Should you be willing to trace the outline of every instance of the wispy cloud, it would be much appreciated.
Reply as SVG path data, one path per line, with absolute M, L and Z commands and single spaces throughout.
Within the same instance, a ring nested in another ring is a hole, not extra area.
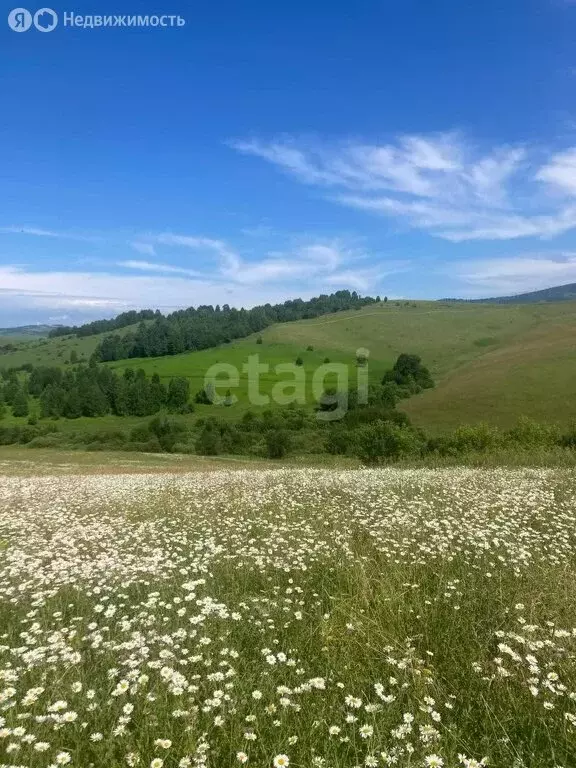
M 173 246 L 179 246 L 196 250 L 210 251 L 221 256 L 226 256 L 234 252 L 230 248 L 224 241 L 205 237 L 177 234 L 167 232 L 153 235 L 151 235 L 147 238 L 148 242 L 164 245 Z
M 78 267 L 51 271 L 14 264 L 0 267 L 0 309 L 5 314 L 12 310 L 20 312 L 72 313 L 77 321 L 84 317 L 109 316 L 131 308 L 159 308 L 165 311 L 200 304 L 230 304 L 247 307 L 262 303 L 282 301 L 299 296 L 308 297 L 339 288 L 355 289 L 363 292 L 378 291 L 377 286 L 384 276 L 405 268 L 400 262 L 377 258 L 338 239 L 292 243 L 276 251 L 262 249 L 260 254 L 243 254 L 225 240 L 185 234 L 162 233 L 137 236 L 130 243 L 154 246 L 155 259 L 125 259 L 113 262 L 93 262 L 91 269 Z M 202 271 L 187 266 L 187 250 L 194 254 L 204 251 L 210 258 L 203 258 Z M 138 252 L 149 253 L 145 247 Z
M 538 152 L 528 147 L 503 145 L 480 151 L 457 132 L 402 136 L 392 143 L 373 144 L 354 142 L 335 144 L 302 142 L 288 138 L 266 142 L 254 140 L 231 142 L 237 151 L 264 159 L 306 184 L 324 188 L 329 199 L 344 205 L 404 221 L 411 227 L 454 242 L 469 240 L 505 240 L 522 237 L 549 238 L 576 228 L 576 147 L 549 156 L 543 160 Z
M 202 278 L 206 277 L 205 273 L 177 266 L 140 260 L 129 260 L 116 263 L 118 266 L 129 269 L 136 270 L 143 272 L 154 272 L 168 274 L 178 274 Z
M 207 279 L 194 279 L 181 275 L 151 275 L 141 274 L 129 275 L 110 272 L 52 271 L 34 272 L 22 267 L 9 265 L 0 267 L 0 309 L 4 316 L 23 309 L 31 313 L 37 310 L 45 310 L 47 315 L 56 312 L 74 312 L 76 317 L 89 316 L 99 317 L 111 316 L 127 309 L 148 308 L 158 308 L 167 311 L 190 306 L 210 303 L 217 304 L 227 301 L 236 306 L 248 307 L 269 302 L 278 302 L 295 297 L 290 287 L 280 285 L 252 286 L 242 286 L 229 282 Z M 308 287 L 298 292 L 305 297 L 314 295 L 314 287 Z
M 222 281 L 243 286 L 282 283 L 296 291 L 308 281 L 322 289 L 332 286 L 365 290 L 372 287 L 385 276 L 405 268 L 405 263 L 382 259 L 378 265 L 367 268 L 361 264 L 369 256 L 374 256 L 357 250 L 338 240 L 311 242 L 276 251 L 266 251 L 259 257 L 246 258 L 232 246 L 223 240 L 183 234 L 164 233 L 142 236 L 137 242 L 143 245 L 154 244 L 155 254 L 164 246 L 174 246 L 211 253 L 216 260 L 211 269 L 201 272 L 181 266 L 173 266 L 157 262 L 134 260 L 119 262 L 122 267 L 151 272 L 173 273 Z
M 576 282 L 576 252 L 552 252 L 548 253 L 529 253 L 500 258 L 485 259 L 464 263 L 451 263 L 445 271 L 463 283 L 465 287 L 461 295 L 474 296 L 511 295 L 558 285 Z
M 143 255 L 155 257 L 156 252 L 153 244 L 149 242 L 131 241 L 130 245 L 134 250 Z
M 37 227 L 23 226 L 7 226 L 5 227 L 0 227 L 0 234 L 15 234 L 47 238 L 52 238 L 74 240 L 86 242 L 93 242 L 99 239 L 97 237 L 70 232 L 49 230 Z

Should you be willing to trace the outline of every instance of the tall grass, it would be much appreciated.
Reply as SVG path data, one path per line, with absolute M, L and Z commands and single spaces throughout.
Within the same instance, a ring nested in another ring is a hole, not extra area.
M 0 765 L 40 767 L 69 764 L 75 766 L 283 766 L 338 768 L 379 765 L 436 767 L 571 768 L 576 754 L 576 723 L 575 480 L 571 470 L 444 469 L 321 470 L 317 469 L 218 471 L 181 475 L 4 478 L 0 492 Z

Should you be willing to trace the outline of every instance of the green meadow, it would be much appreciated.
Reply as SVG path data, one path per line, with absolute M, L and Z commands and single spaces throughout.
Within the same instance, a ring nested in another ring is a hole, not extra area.
M 217 393 L 224 397 L 228 389 L 237 400 L 231 407 L 197 406 L 193 419 L 213 412 L 226 419 L 234 419 L 248 408 L 274 407 L 280 385 L 289 396 L 294 373 L 281 368 L 300 357 L 303 363 L 296 376 L 305 378 L 305 404 L 313 406 L 312 378 L 326 360 L 346 366 L 350 386 L 354 387 L 358 373 L 356 354 L 359 349 L 369 350 L 368 372 L 371 382 L 378 382 L 402 351 L 420 355 L 436 380 L 436 387 L 401 403 L 415 425 L 437 433 L 468 423 L 486 422 L 507 428 L 523 414 L 541 421 L 564 423 L 576 417 L 576 302 L 507 305 L 430 302 L 390 302 L 308 320 L 273 325 L 260 334 L 261 344 L 255 335 L 216 348 L 157 358 L 122 360 L 107 364 L 118 370 L 142 368 L 149 376 L 156 372 L 164 382 L 181 375 L 189 379 L 194 394 L 203 387 L 207 371 L 218 365 Z M 88 360 L 102 336 L 82 338 L 68 337 L 18 342 L 14 351 L 0 355 L 0 368 L 26 364 L 69 366 L 72 351 L 81 360 Z M 109 417 L 77 420 L 73 423 L 92 430 L 113 425 L 132 426 L 135 417 Z M 255 357 L 269 368 L 257 376 L 245 366 Z M 258 391 L 264 399 L 251 404 L 250 392 Z M 334 373 L 325 377 L 326 386 L 336 385 Z M 59 425 L 67 429 L 65 419 Z

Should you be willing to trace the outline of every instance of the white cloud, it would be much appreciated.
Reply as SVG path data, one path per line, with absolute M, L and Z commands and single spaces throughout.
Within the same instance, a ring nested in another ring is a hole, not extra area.
M 0 227 L 0 234 L 21 234 L 30 236 L 74 240 L 86 242 L 92 242 L 98 239 L 92 236 L 77 234 L 69 232 L 48 230 L 36 227 L 22 226 L 7 226 L 5 227 Z
M 0 266 L 0 303 L 5 314 L 10 307 L 34 310 L 40 308 L 53 311 L 82 310 L 89 311 L 98 310 L 99 316 L 110 316 L 131 308 L 157 308 L 168 310 L 202 304 L 221 304 L 225 302 L 239 306 L 251 306 L 269 301 L 283 301 L 293 296 L 292 290 L 279 286 L 274 287 L 240 286 L 227 282 L 193 279 L 182 276 L 146 275 L 122 275 L 104 272 L 35 272 L 16 266 Z M 302 293 L 309 296 L 315 293 L 310 287 Z
M 307 184 L 331 189 L 329 198 L 341 204 L 404 221 L 411 227 L 454 242 L 470 240 L 506 240 L 521 237 L 549 238 L 576 228 L 576 205 L 565 197 L 576 197 L 576 147 L 550 156 L 544 163 L 528 147 L 502 145 L 480 152 L 459 134 L 451 133 L 400 136 L 395 143 L 367 144 L 356 142 L 334 145 L 299 143 L 293 139 L 283 139 L 266 143 L 257 141 L 236 142 L 231 145 L 240 152 L 261 157 Z
M 149 236 L 148 240 L 153 243 L 164 245 L 179 246 L 196 250 L 202 250 L 212 252 L 222 256 L 227 256 L 234 252 L 221 240 L 195 236 L 176 234 L 168 232 Z
M 144 272 L 157 272 L 167 274 L 171 273 L 176 274 L 187 275 L 191 277 L 195 277 L 204 278 L 206 275 L 198 271 L 171 265 L 140 260 L 129 260 L 118 262 L 117 266 Z
M 465 263 L 453 263 L 448 266 L 447 273 L 470 287 L 464 291 L 464 295 L 486 297 L 496 295 L 512 295 L 553 286 L 576 282 L 576 252 L 531 253 L 501 258 L 479 260 Z
M 576 148 L 572 148 L 563 152 L 555 154 L 537 173 L 537 178 L 542 181 L 546 182 L 559 189 L 560 191 L 572 196 L 576 195 Z
M 242 286 L 251 286 L 280 283 L 292 287 L 294 296 L 310 281 L 323 290 L 332 286 L 364 290 L 374 285 L 384 276 L 405 268 L 405 263 L 388 262 L 373 268 L 358 267 L 358 262 L 366 258 L 366 254 L 351 248 L 338 240 L 323 242 L 311 242 L 292 247 L 288 250 L 266 252 L 259 258 L 246 259 L 225 241 L 183 234 L 162 233 L 143 236 L 137 241 L 143 244 L 154 243 L 156 249 L 166 246 L 176 246 L 198 251 L 207 251 L 216 257 L 216 265 L 204 272 L 200 272 L 183 267 L 139 260 L 120 261 L 119 266 L 141 271 L 179 274 L 222 281 Z
M 271 253 L 259 261 L 249 262 L 235 256 L 225 260 L 222 273 L 225 278 L 242 285 L 254 285 L 281 282 L 288 285 L 317 285 L 319 291 L 335 287 L 366 291 L 374 286 L 387 275 L 406 269 L 405 262 L 389 261 L 370 267 L 358 266 L 364 260 L 365 254 L 350 249 L 338 241 L 330 243 L 317 243 L 300 246 L 287 253 L 283 252 Z
M 132 241 L 130 244 L 132 248 L 142 255 L 150 256 L 154 257 L 156 254 L 156 252 L 153 244 L 148 242 Z
M 46 309 L 51 314 L 71 312 L 79 320 L 81 315 L 110 316 L 132 308 L 159 308 L 165 311 L 202 304 L 228 304 L 247 307 L 257 304 L 274 303 L 299 296 L 309 297 L 341 287 L 367 292 L 373 289 L 385 275 L 405 269 L 405 264 L 390 262 L 366 267 L 367 254 L 353 249 L 340 241 L 310 242 L 279 252 L 265 252 L 258 258 L 242 256 L 224 241 L 186 235 L 163 234 L 142 236 L 133 242 L 154 244 L 161 257 L 163 249 L 174 246 L 197 250 L 207 250 L 213 257 L 204 272 L 156 260 L 132 259 L 116 262 L 113 266 L 125 271 L 119 272 L 110 267 L 105 271 L 35 271 L 21 265 L 0 266 L 0 304 L 5 315 L 12 310 L 35 312 Z

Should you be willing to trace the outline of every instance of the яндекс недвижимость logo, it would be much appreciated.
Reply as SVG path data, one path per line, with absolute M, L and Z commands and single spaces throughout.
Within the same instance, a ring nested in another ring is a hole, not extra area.
M 62 28 L 97 30 L 113 28 L 136 28 L 169 29 L 184 28 L 186 24 L 186 19 L 178 14 L 161 13 L 143 14 L 78 14 L 74 12 L 64 11 L 59 14 L 51 8 L 41 8 L 34 13 L 24 8 L 15 8 L 8 13 L 8 25 L 14 32 L 26 32 L 33 27 L 40 32 L 52 32 L 60 23 Z
M 42 8 L 38 10 L 33 14 L 28 10 L 24 8 L 17 8 L 10 11 L 8 18 L 8 24 L 11 29 L 16 32 L 27 32 L 33 25 L 39 32 L 50 32 L 54 30 L 58 24 L 58 16 L 56 12 L 49 8 Z

